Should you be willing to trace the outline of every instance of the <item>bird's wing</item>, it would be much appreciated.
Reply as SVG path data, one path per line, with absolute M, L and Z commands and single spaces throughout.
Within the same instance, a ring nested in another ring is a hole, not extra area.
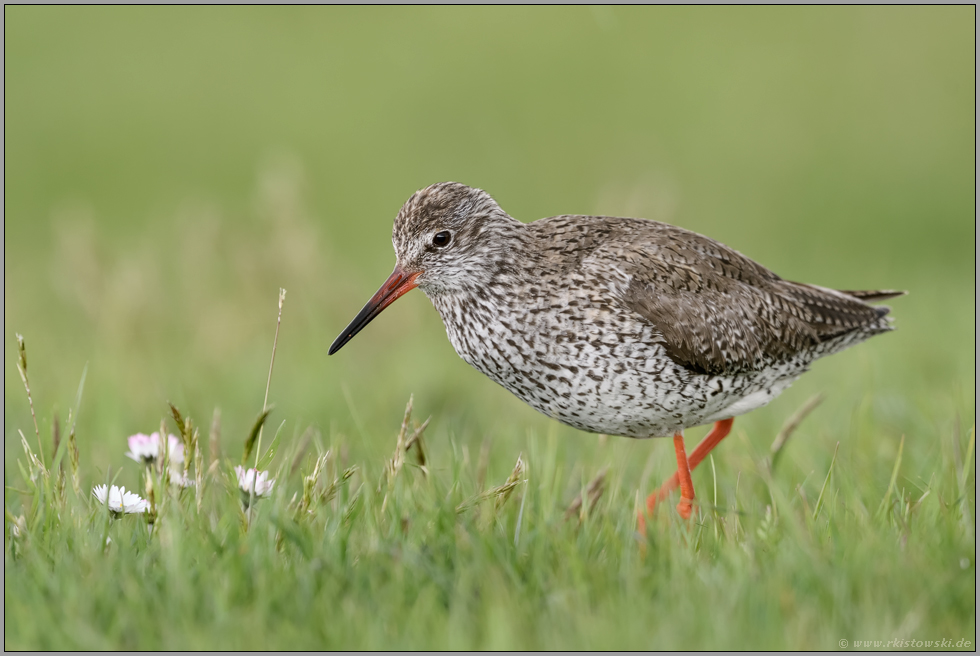
M 696 233 L 655 221 L 614 219 L 614 227 L 580 263 L 596 276 L 604 276 L 624 306 L 653 325 L 662 337 L 662 345 L 673 360 L 697 373 L 716 374 L 754 371 L 814 347 L 820 342 L 874 324 L 889 310 L 870 306 L 857 298 L 831 289 L 786 281 L 759 264 L 720 243 Z

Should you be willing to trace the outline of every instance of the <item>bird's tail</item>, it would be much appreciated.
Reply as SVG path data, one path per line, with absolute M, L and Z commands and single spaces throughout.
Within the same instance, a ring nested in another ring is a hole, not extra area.
M 848 334 L 869 336 L 892 329 L 891 320 L 886 317 L 891 309 L 887 306 L 872 306 L 868 303 L 883 300 L 904 294 L 906 292 L 890 290 L 844 291 L 830 289 L 810 284 L 790 283 L 794 296 L 794 300 L 809 310 L 811 317 L 807 322 L 820 342 L 827 342 Z
M 865 302 L 870 303 L 877 302 L 893 298 L 907 294 L 907 291 L 891 290 L 872 290 L 856 291 L 838 290 L 842 293 Z

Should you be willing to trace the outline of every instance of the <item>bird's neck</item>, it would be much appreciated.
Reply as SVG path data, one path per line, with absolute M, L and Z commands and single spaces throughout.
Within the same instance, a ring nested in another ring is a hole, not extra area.
M 458 290 L 452 293 L 429 295 L 431 302 L 440 315 L 451 343 L 458 355 L 468 363 L 487 373 L 481 365 L 479 357 L 489 346 L 497 322 L 501 316 L 507 314 L 507 300 L 502 290 L 490 284 L 481 291 L 471 290 Z
M 459 355 L 469 362 L 472 351 L 479 349 L 479 344 L 485 341 L 494 324 L 503 316 L 507 316 L 520 293 L 519 290 L 527 286 L 529 276 L 533 276 L 532 256 L 526 226 L 512 219 L 512 224 L 504 225 L 492 237 L 492 248 L 487 249 L 469 270 L 464 280 L 456 280 L 453 285 L 437 289 L 423 289 L 442 319 L 451 342 Z

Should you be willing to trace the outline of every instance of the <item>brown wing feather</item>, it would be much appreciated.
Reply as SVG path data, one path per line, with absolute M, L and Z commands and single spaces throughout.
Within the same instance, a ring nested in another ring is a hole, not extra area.
M 624 219 L 596 250 L 612 258 L 628 281 L 620 296 L 626 306 L 652 323 L 663 336 L 663 345 L 671 359 L 699 373 L 714 374 L 752 371 L 812 348 L 820 342 L 876 324 L 888 309 L 868 306 L 854 294 L 783 280 L 761 265 L 722 244 L 701 235 L 659 222 Z

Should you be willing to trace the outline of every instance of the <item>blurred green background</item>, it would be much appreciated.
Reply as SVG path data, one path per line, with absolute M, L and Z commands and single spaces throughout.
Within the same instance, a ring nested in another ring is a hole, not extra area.
M 78 429 L 83 469 L 93 478 L 122 465 L 125 436 L 157 427 L 170 399 L 205 426 L 217 405 L 223 410 L 224 453 L 235 456 L 262 402 L 280 286 L 288 290 L 270 399 L 290 433 L 315 423 L 328 437 L 348 442 L 356 459 L 388 456 L 406 399 L 414 392 L 419 417 L 434 416 L 429 438 L 437 468 L 456 447 L 473 452 L 490 435 L 496 472 L 504 476 L 528 440 L 555 430 L 568 457 L 586 462 L 596 454 L 596 440 L 538 415 L 456 358 L 436 313 L 420 291 L 400 300 L 336 356 L 327 358 L 327 346 L 392 270 L 391 221 L 416 188 L 451 179 L 488 190 L 509 213 L 523 221 L 564 213 L 631 215 L 667 221 L 715 237 L 790 279 L 846 289 L 900 288 L 911 294 L 891 302 L 898 330 L 819 364 L 781 399 L 735 423 L 751 443 L 764 450 L 783 421 L 810 395 L 823 390 L 829 396 L 788 450 L 789 471 L 807 473 L 816 449 L 826 457 L 857 419 L 874 428 L 863 443 L 842 446 L 842 459 L 865 459 L 883 491 L 900 434 L 912 459 L 934 456 L 942 439 L 974 422 L 975 362 L 975 8 L 568 7 L 564 8 L 256 7 L 7 7 L 5 13 L 4 384 L 5 479 L 10 480 L 20 448 L 15 429 L 33 430 L 16 363 L 15 331 L 25 335 L 35 408 L 46 441 L 55 410 L 64 421 L 86 362 L 89 369 Z M 649 454 L 657 453 L 657 472 L 671 469 L 665 444 L 617 440 L 614 447 L 636 484 Z M 719 465 L 745 448 L 731 443 L 719 450 Z

